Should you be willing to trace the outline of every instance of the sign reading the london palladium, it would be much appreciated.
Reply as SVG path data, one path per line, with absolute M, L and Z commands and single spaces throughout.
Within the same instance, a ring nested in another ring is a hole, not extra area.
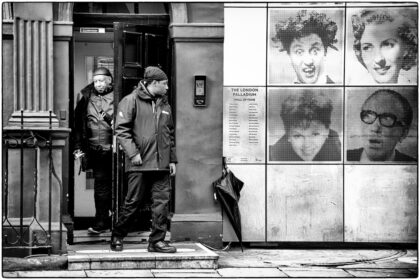
M 223 154 L 228 158 L 229 168 L 245 182 L 241 195 L 240 208 L 242 212 L 244 241 L 417 242 L 418 82 L 418 3 L 367 3 L 358 2 L 310 3 L 288 2 L 284 3 L 225 3 L 224 74 L 224 116 Z M 228 241 L 228 233 L 223 236 Z
M 224 89 L 224 149 L 228 152 L 225 155 L 228 163 L 263 163 L 265 160 L 265 95 L 265 89 L 254 87 L 232 87 Z

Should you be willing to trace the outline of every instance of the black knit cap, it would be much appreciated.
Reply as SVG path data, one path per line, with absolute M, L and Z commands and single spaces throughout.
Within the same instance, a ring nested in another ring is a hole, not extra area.
M 103 75 L 107 76 L 112 77 L 111 73 L 110 73 L 109 69 L 108 69 L 105 67 L 100 67 L 98 68 L 93 72 L 93 76 L 99 75 Z
M 168 80 L 168 78 L 166 74 L 159 68 L 154 66 L 150 66 L 146 68 L 144 74 L 144 80 L 151 81 L 155 80 L 157 81 Z

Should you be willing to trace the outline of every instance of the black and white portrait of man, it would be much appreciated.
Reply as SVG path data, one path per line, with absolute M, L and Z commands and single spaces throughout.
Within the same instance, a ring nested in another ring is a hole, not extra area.
M 414 88 L 369 88 L 357 88 L 349 89 L 347 93 L 347 115 L 346 119 L 347 125 L 347 161 L 378 163 L 385 162 L 417 162 L 417 90 Z
M 343 27 L 344 13 L 342 9 L 304 9 L 300 10 L 296 9 L 272 9 L 269 13 L 270 35 L 269 33 L 268 84 L 294 84 L 309 85 L 332 84 L 342 84 L 343 78 Z

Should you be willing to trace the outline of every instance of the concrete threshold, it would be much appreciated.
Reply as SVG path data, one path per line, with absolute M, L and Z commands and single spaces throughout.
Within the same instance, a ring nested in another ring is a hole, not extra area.
M 68 253 L 68 270 L 92 270 L 129 269 L 217 269 L 219 256 L 202 245 L 198 243 L 190 242 L 178 243 L 171 244 L 177 247 L 177 252 L 172 254 L 158 253 L 147 252 L 147 244 L 124 244 L 124 250 L 121 252 L 115 252 L 110 250 L 109 243 L 105 244 L 98 244 L 81 247 L 83 246 L 73 247 Z

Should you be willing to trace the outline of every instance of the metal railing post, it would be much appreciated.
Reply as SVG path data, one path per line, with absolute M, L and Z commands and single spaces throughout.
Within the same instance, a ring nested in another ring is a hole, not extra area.
M 38 185 L 38 150 L 37 145 L 38 145 L 36 137 L 34 137 L 34 194 L 33 211 L 34 221 L 37 217 L 37 212 L 36 207 L 37 203 Z M 38 242 L 35 235 L 35 240 L 36 244 Z
M 4 213 L 5 219 L 4 217 L 3 224 L 8 218 L 8 194 L 9 196 L 8 189 L 8 170 L 9 170 L 8 166 L 8 162 L 9 154 L 8 155 L 9 149 L 9 141 L 6 140 L 5 143 L 5 158 L 4 177 L 4 187 L 5 193 L 4 204 L 5 202 L 4 209 Z
M 23 110 L 21 110 L 21 123 L 20 144 L 20 153 L 21 151 L 20 158 L 20 234 L 20 244 L 23 245 L 23 201 L 24 181 L 24 151 L 23 147 L 24 143 L 24 135 L 23 114 Z
M 49 230 L 48 231 L 48 239 L 51 245 L 52 243 L 52 232 L 51 228 L 52 224 L 52 138 L 51 131 L 52 127 L 51 118 L 51 111 L 49 111 L 49 127 L 50 131 L 48 141 L 49 147 L 48 145 L 49 151 L 48 153 L 49 157 L 49 194 L 48 213 L 49 213 L 48 226 Z M 51 252 L 51 250 L 49 250 L 49 255 Z

